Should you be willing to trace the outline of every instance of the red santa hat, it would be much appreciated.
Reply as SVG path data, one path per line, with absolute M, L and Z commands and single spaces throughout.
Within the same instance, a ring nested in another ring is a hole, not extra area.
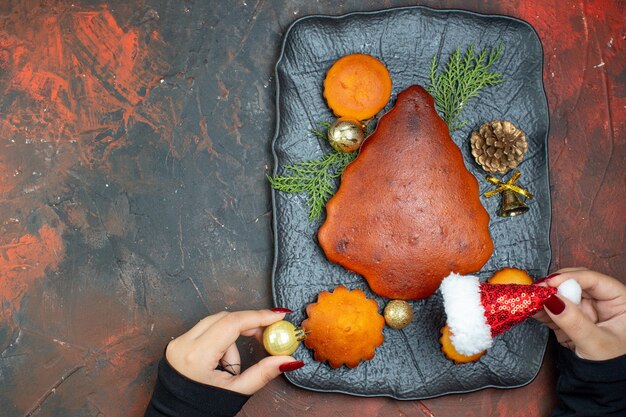
M 461 354 L 469 356 L 483 351 L 492 346 L 493 338 L 525 320 L 543 308 L 543 303 L 552 295 L 558 293 L 578 304 L 581 296 L 581 288 L 575 280 L 567 280 L 556 288 L 535 285 L 503 284 L 491 284 L 482 282 L 475 276 L 463 276 L 453 273 L 444 279 L 440 287 L 443 299 L 447 320 L 451 333 L 451 341 L 456 350 Z

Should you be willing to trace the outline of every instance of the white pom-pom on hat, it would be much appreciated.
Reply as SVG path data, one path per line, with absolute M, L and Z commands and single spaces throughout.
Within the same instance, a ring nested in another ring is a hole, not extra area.
M 582 290 L 578 282 L 572 279 L 568 279 L 560 284 L 557 288 L 558 290 L 558 294 L 566 298 L 576 304 L 580 304 L 582 295 Z

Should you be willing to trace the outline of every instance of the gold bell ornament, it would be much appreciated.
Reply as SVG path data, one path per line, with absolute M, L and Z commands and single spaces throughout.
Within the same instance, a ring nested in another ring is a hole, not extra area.
M 502 192 L 502 197 L 501 206 L 498 215 L 502 217 L 512 217 L 523 214 L 529 210 L 528 206 L 524 203 L 519 195 L 515 192 L 507 189 Z
M 534 197 L 532 193 L 525 189 L 515 184 L 522 174 L 516 170 L 508 181 L 504 182 L 492 176 L 486 176 L 487 181 L 496 186 L 497 188 L 483 194 L 488 198 L 501 193 L 502 195 L 502 203 L 498 215 L 502 217 L 512 217 L 523 214 L 529 210 L 528 206 L 525 203 L 520 196 L 530 199 Z
M 299 345 L 306 337 L 307 332 L 302 327 L 296 326 L 289 322 L 284 320 L 281 320 L 266 327 L 263 333 L 263 345 L 268 354 L 275 356 L 279 356 L 290 355 L 295 352 Z

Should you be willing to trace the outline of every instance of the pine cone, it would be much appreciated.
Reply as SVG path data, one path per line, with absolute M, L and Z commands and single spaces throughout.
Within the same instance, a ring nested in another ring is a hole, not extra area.
M 478 132 L 474 131 L 470 138 L 472 153 L 477 163 L 487 172 L 504 174 L 511 169 L 516 167 L 523 158 L 528 149 L 528 144 L 524 132 L 508 121 L 503 121 L 495 120 L 486 123 L 481 126 Z

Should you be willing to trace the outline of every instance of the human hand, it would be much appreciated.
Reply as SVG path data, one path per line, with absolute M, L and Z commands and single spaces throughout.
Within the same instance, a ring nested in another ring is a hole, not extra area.
M 187 332 L 169 343 L 166 350 L 167 361 L 177 371 L 189 379 L 205 384 L 248 395 L 252 395 L 270 381 L 283 372 L 294 370 L 304 366 L 303 361 L 296 361 L 292 356 L 271 356 L 263 359 L 243 372 L 241 372 L 240 355 L 235 342 L 240 335 L 256 337 L 260 341 L 264 327 L 282 319 L 288 311 L 284 309 L 276 309 L 277 311 L 269 310 L 229 312 L 222 312 L 206 317 Z M 217 369 L 219 364 L 226 371 Z
M 545 304 L 545 312 L 541 312 L 533 317 L 544 323 L 554 331 L 559 343 L 573 351 L 581 358 L 596 361 L 612 359 L 626 354 L 626 286 L 612 277 L 584 268 L 567 268 L 560 270 L 541 285 L 556 287 L 568 279 L 574 279 L 579 283 L 582 289 L 582 299 L 579 306 L 564 298 L 557 295 L 550 297 Z

